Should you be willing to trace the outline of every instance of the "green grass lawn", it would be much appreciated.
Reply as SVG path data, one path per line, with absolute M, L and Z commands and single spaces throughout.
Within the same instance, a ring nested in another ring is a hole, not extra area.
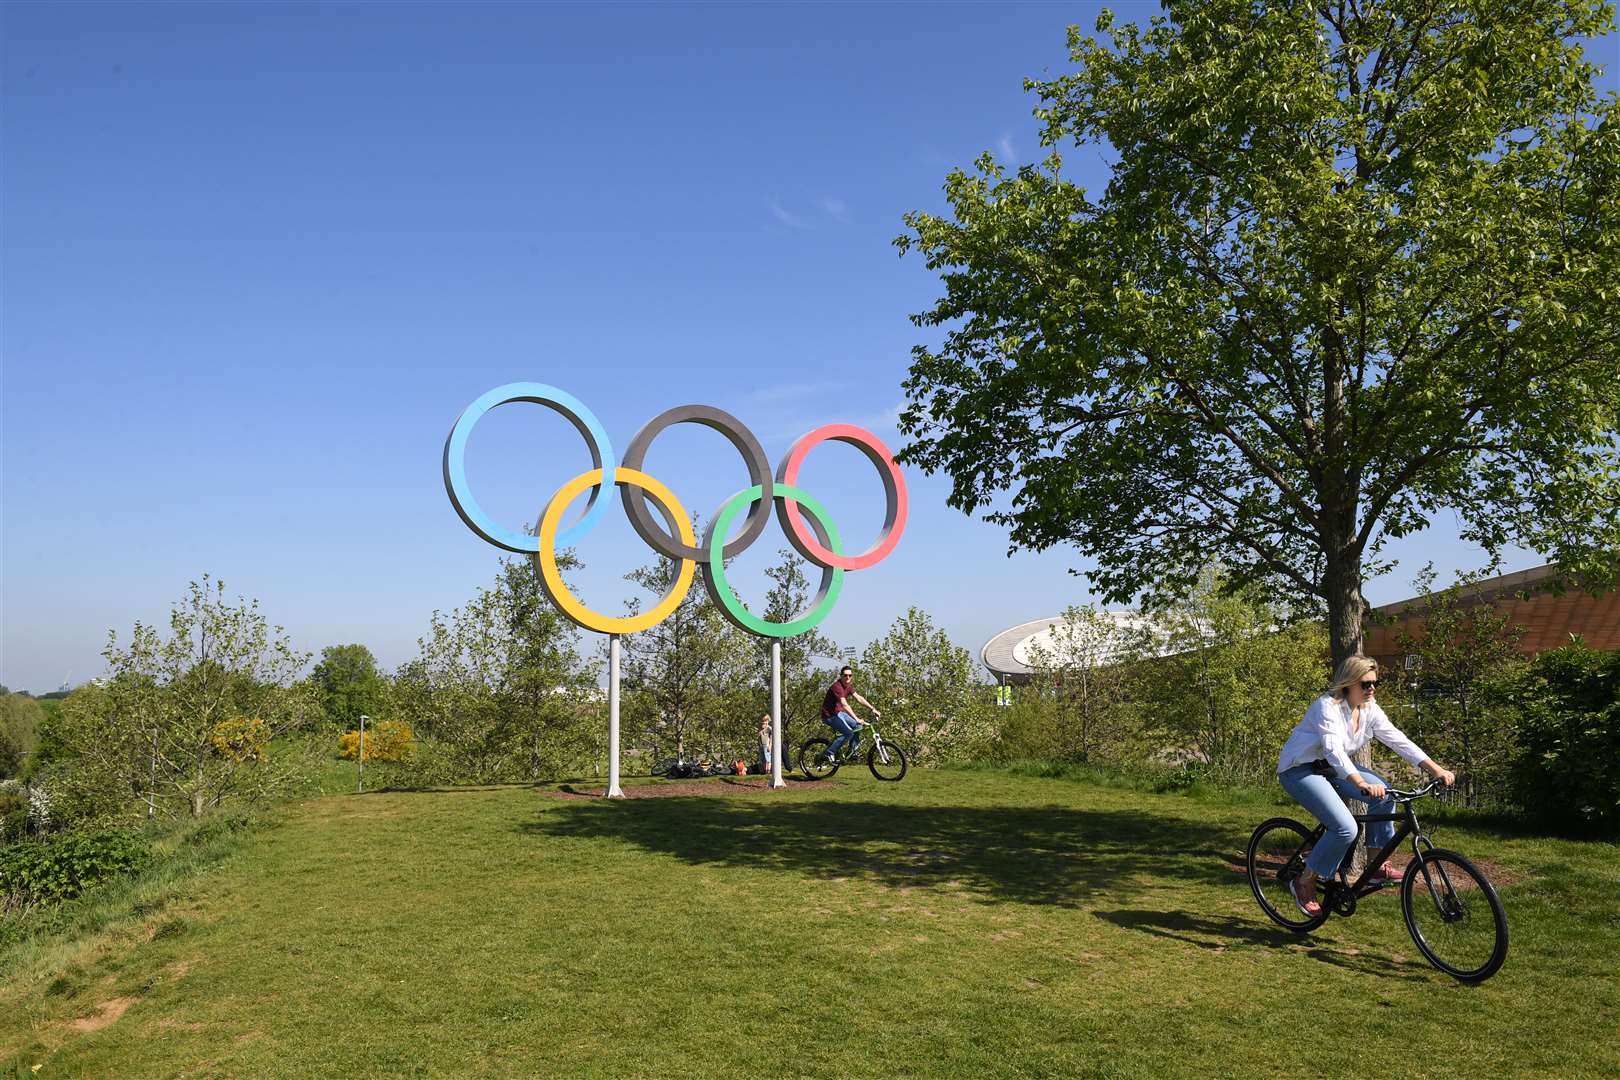
M 1237 866 L 1250 829 L 1277 809 L 1267 801 L 1211 801 L 994 772 L 914 772 L 896 786 L 847 769 L 831 784 L 703 798 L 578 800 L 527 787 L 328 796 L 291 805 L 241 850 L 128 916 L 74 940 L 24 942 L 0 960 L 0 1059 L 23 1076 L 673 1076 L 677 1075 L 1226 1077 L 1264 1075 L 1595 1076 L 1620 1074 L 1620 861 L 1616 847 L 1441 826 L 1438 841 L 1499 868 L 1514 942 L 1503 972 L 1478 988 L 1460 985 L 1430 968 L 1411 945 L 1392 892 L 1368 899 L 1355 919 L 1332 919 L 1314 937 L 1297 937 L 1264 921 Z

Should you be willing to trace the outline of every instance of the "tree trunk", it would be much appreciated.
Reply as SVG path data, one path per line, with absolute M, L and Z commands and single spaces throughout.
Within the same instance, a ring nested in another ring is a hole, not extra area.
M 1089 737 L 1090 715 L 1089 692 L 1089 672 L 1082 671 L 1082 707 L 1081 740 L 1082 744 L 1081 757 L 1082 762 L 1089 761 Z
M 1328 609 L 1328 625 L 1332 665 L 1335 670 L 1344 659 L 1361 651 L 1363 646 L 1363 621 L 1364 601 L 1360 589 L 1361 580 L 1359 560 L 1343 559 L 1329 561 L 1324 578 Z
M 1329 556 L 1324 581 L 1328 604 L 1328 622 L 1332 668 L 1335 672 L 1343 660 L 1362 651 L 1363 645 L 1362 629 L 1364 602 L 1360 589 L 1361 580 L 1359 558 L 1341 555 L 1337 558 Z M 1368 859 L 1363 829 L 1355 844 L 1350 871 L 1352 879 L 1360 875 Z M 1357 767 L 1371 768 L 1371 748 L 1369 744 L 1351 758 Z M 1359 800 L 1347 800 L 1347 804 L 1353 814 L 1368 814 L 1367 804 Z

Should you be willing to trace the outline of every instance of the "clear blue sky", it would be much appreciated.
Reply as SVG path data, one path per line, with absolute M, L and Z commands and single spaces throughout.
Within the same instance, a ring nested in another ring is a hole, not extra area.
M 261 604 L 305 648 L 362 641 L 390 668 L 411 656 L 433 609 L 456 607 L 492 578 L 499 555 L 460 524 L 441 489 L 438 454 L 459 409 L 491 386 L 515 380 L 554 382 L 591 405 L 621 448 L 645 419 L 677 403 L 712 402 L 750 423 L 774 457 L 802 430 L 835 419 L 867 424 L 890 442 L 910 346 L 923 339 L 905 318 L 937 295 L 937 280 L 890 247 L 907 209 L 939 209 L 943 176 L 987 149 L 1012 162 L 1034 155 L 1036 127 L 1022 78 L 1065 69 L 1064 25 L 1093 22 L 1097 5 L 564 6 L 560 5 L 11 5 L 3 7 L 3 629 L 0 683 L 41 692 L 97 675 L 108 629 L 162 620 L 189 581 L 207 571 Z M 945 481 L 912 475 L 912 526 L 891 560 L 852 576 L 826 630 L 843 644 L 862 645 L 914 602 L 973 650 L 995 630 L 1090 599 L 1072 551 L 1007 557 L 1004 533 L 944 507 Z M 567 424 L 538 407 L 507 406 L 475 434 L 468 466 L 485 506 L 515 526 L 589 461 Z M 717 434 L 678 428 L 656 442 L 647 465 L 704 516 L 744 482 L 742 467 Z M 881 488 L 857 452 L 836 445 L 814 456 L 803 477 L 857 541 L 876 532 Z M 650 557 L 616 511 L 583 549 L 582 598 L 615 613 L 632 591 L 620 575 Z M 1403 545 L 1404 568 L 1367 589 L 1375 602 L 1407 595 L 1411 571 L 1431 557 L 1444 569 L 1474 564 L 1445 516 L 1431 534 Z M 739 565 L 743 595 L 763 597 L 760 572 L 782 544 L 774 526 Z M 1114 8 L 1144 18 L 1149 4 Z

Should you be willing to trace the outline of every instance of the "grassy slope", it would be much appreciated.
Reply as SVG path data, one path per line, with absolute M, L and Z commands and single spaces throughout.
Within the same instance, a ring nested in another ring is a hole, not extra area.
M 1505 970 L 1480 988 L 1461 987 L 1428 967 L 1410 944 L 1392 894 L 1370 899 L 1354 920 L 1332 920 L 1313 938 L 1298 938 L 1264 921 L 1234 866 L 1251 827 L 1275 809 L 1264 803 L 1222 805 L 1063 781 L 982 773 L 914 773 L 898 786 L 845 772 L 842 784 L 702 799 L 575 801 L 524 788 L 325 797 L 298 804 L 240 856 L 197 877 L 184 903 L 78 945 L 26 954 L 0 990 L 0 1057 L 28 1075 L 729 1075 L 1214 1076 L 1282 1071 L 1310 1048 L 1307 1076 L 1415 1070 L 1430 1076 L 1601 1075 L 1620 1071 L 1615 957 L 1620 955 L 1620 864 L 1615 847 L 1441 829 L 1440 844 L 1488 859 L 1522 880 L 1502 890 L 1515 940 Z M 123 1017 L 92 1033 L 71 1026 L 117 997 L 131 999 Z

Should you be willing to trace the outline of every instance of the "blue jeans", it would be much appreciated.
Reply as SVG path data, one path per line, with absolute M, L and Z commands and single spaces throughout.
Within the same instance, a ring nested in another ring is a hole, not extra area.
M 859 724 L 849 712 L 840 711 L 831 717 L 824 717 L 822 721 L 840 733 L 831 743 L 827 752 L 829 756 L 836 757 L 842 748 L 854 746 L 858 740 Z
M 1357 823 L 1345 803 L 1345 798 L 1366 801 L 1369 814 L 1388 814 L 1394 811 L 1395 799 L 1387 794 L 1381 799 L 1369 799 L 1350 780 L 1316 774 L 1309 763 L 1293 767 L 1279 774 L 1279 779 L 1286 792 L 1318 818 L 1326 830 L 1307 859 L 1307 868 L 1321 877 L 1332 877 L 1357 835 Z M 1366 823 L 1367 845 L 1375 853 L 1394 836 L 1395 826 L 1391 821 Z M 1358 767 L 1357 772 L 1368 784 L 1385 784 L 1384 780 L 1369 769 Z

